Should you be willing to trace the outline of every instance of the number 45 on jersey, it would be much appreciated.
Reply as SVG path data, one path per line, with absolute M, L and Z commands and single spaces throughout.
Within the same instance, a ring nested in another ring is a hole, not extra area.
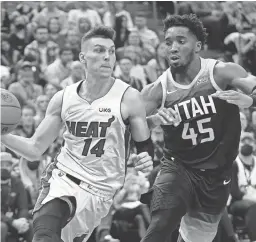
M 205 134 L 206 137 L 200 140 L 200 144 L 201 143 L 209 142 L 214 140 L 214 132 L 212 128 L 204 128 L 204 124 L 209 123 L 210 123 L 211 119 L 212 118 L 204 118 L 206 119 L 198 120 L 197 122 L 198 132 L 201 134 Z M 185 140 L 191 139 L 190 140 L 192 141 L 192 145 L 197 145 L 199 142 L 197 141 L 198 133 L 196 133 L 194 128 L 191 128 L 189 127 L 190 123 L 185 123 L 184 126 L 182 134 L 182 138 Z

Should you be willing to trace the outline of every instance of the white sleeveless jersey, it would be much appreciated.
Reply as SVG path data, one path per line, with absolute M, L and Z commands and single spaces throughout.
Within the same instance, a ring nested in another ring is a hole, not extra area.
M 120 80 L 116 79 L 110 91 L 104 96 L 94 101 L 90 104 L 84 99 L 79 96 L 77 91 L 82 82 L 71 85 L 65 88 L 63 96 L 63 101 L 61 115 L 62 119 L 66 126 L 66 130 L 63 136 L 65 143 L 57 157 L 57 167 L 67 173 L 101 190 L 109 192 L 114 192 L 123 185 L 125 174 L 125 160 L 126 156 L 125 139 L 125 134 L 126 128 L 121 115 L 121 104 L 122 98 L 129 85 Z

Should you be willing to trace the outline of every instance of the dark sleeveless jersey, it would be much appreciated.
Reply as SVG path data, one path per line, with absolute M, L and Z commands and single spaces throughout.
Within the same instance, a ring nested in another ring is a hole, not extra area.
M 190 167 L 204 169 L 213 169 L 225 166 L 231 166 L 237 155 L 240 138 L 241 128 L 239 110 L 237 106 L 211 96 L 217 90 L 221 90 L 213 79 L 213 70 L 217 60 L 201 58 L 201 69 L 190 85 L 181 85 L 173 80 L 170 68 L 158 79 L 162 83 L 163 93 L 162 107 L 171 108 L 175 109 L 179 115 L 180 123 L 176 128 L 172 125 L 163 125 L 165 146 L 164 151 L 164 156 L 168 159 L 174 158 L 179 160 Z

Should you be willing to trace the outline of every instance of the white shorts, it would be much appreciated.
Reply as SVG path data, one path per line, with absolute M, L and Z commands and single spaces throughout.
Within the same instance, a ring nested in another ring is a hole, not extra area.
M 81 181 L 80 186 L 74 182 L 67 177 L 66 178 L 66 173 L 56 168 L 51 171 L 51 175 L 48 180 L 48 185 L 47 189 L 42 189 L 38 198 L 37 204 L 35 207 L 34 211 L 37 211 L 43 205 L 55 198 L 59 198 L 67 202 L 69 206 L 70 210 L 70 214 L 74 214 L 70 218 L 69 223 L 62 229 L 62 233 L 61 237 L 64 242 L 73 242 L 76 237 L 84 239 L 78 241 L 87 241 L 96 226 L 97 227 L 100 223 L 102 218 L 106 216 L 112 204 L 113 200 L 113 194 L 109 194 L 105 192 L 100 191 L 87 184 Z M 68 197 L 75 197 L 76 201 L 76 207 L 72 203 Z M 46 174 L 47 177 L 47 171 Z
M 196 211 L 194 212 L 190 212 L 184 215 L 181 220 L 180 227 L 179 231 L 181 236 L 185 242 L 212 242 L 216 235 L 218 229 L 218 225 L 220 220 L 222 216 L 222 214 L 218 214 L 214 215 L 212 214 L 208 214 L 201 212 Z

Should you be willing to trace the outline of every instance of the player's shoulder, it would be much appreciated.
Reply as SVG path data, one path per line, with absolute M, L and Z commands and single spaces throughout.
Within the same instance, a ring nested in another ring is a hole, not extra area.
M 147 85 L 143 88 L 142 92 L 141 92 L 144 99 L 145 100 L 149 100 L 153 101 L 153 100 L 157 101 L 162 100 L 163 92 L 163 90 L 160 76 L 156 81 L 152 83 Z
M 61 113 L 62 106 L 63 100 L 63 96 L 64 90 L 60 90 L 62 91 L 59 91 L 54 95 L 50 101 L 50 102 L 47 109 L 47 113 L 50 114 L 56 114 L 60 115 Z
M 141 100 L 141 93 L 136 89 L 130 86 L 128 89 L 127 87 L 127 89 L 123 96 L 123 102 L 130 102 L 128 103 L 135 102 Z
M 241 66 L 235 63 L 229 62 L 224 62 L 218 61 L 215 66 L 214 69 L 214 77 L 217 78 L 229 80 L 231 80 L 235 78 L 242 78 L 247 76 L 248 75 L 244 68 Z

